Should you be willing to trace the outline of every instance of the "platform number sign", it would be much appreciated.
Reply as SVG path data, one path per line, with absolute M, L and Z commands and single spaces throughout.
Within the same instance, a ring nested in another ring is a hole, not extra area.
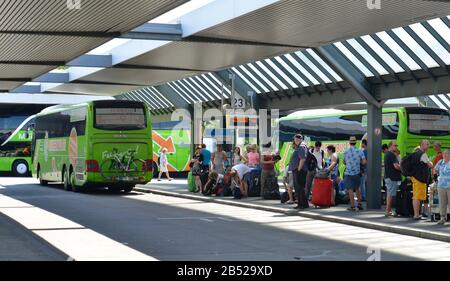
M 233 103 L 233 108 L 236 109 L 245 109 L 246 105 L 245 99 L 238 95 L 235 95 Z

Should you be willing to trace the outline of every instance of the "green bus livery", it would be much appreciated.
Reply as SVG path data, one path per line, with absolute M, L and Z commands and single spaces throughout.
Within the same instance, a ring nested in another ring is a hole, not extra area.
M 323 145 L 322 149 L 331 144 L 335 146 L 341 160 L 339 169 L 342 175 L 345 169 L 342 159 L 342 152 L 349 147 L 348 141 L 351 136 L 356 136 L 359 141 L 366 137 L 367 127 L 367 110 L 360 111 L 349 111 L 337 113 L 308 115 L 300 112 L 279 119 L 279 130 L 278 139 L 273 140 L 278 146 L 282 160 L 278 164 L 279 171 L 284 171 L 285 167 L 289 164 L 289 160 L 292 153 L 292 142 L 294 135 L 300 133 L 305 136 L 305 139 L 308 144 L 314 146 L 315 141 L 321 141 Z M 384 108 L 382 117 L 383 121 L 382 136 L 383 134 L 383 144 L 393 140 L 397 141 L 402 157 L 412 152 L 418 147 L 421 140 L 427 139 L 432 142 L 437 141 L 441 142 L 443 148 L 450 148 L 450 117 L 448 111 L 435 108 L 415 107 L 417 108 Z M 431 148 L 428 154 L 432 160 L 435 153 Z
M 153 152 L 154 168 L 155 176 L 158 172 L 158 166 L 157 166 L 159 154 L 163 148 L 167 149 L 168 168 L 171 173 L 177 174 L 180 176 L 187 174 L 190 169 L 189 165 L 191 158 L 191 132 L 190 123 L 186 122 L 163 122 L 153 124 Z
M 29 175 L 31 164 L 31 142 L 33 134 L 30 130 L 33 122 L 33 118 L 28 118 L 25 116 L 19 115 L 14 116 L 0 116 L 0 172 L 11 172 L 16 176 L 24 176 Z
M 35 121 L 35 132 L 33 140 L 33 153 L 32 164 L 33 176 L 39 179 L 41 185 L 46 185 L 50 182 L 63 182 L 66 190 L 81 191 L 88 188 L 103 187 L 115 190 L 131 191 L 136 184 L 146 184 L 152 179 L 152 129 L 149 110 L 144 103 L 133 101 L 107 100 L 109 101 L 96 101 L 73 105 L 64 105 L 47 108 L 37 115 Z

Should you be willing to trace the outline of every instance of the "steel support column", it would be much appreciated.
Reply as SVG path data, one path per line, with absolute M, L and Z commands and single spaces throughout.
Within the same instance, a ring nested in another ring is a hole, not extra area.
M 368 103 L 368 153 L 367 176 L 367 190 L 366 197 L 368 209 L 381 209 L 381 193 L 382 179 L 381 180 L 382 159 L 382 108 L 376 106 Z

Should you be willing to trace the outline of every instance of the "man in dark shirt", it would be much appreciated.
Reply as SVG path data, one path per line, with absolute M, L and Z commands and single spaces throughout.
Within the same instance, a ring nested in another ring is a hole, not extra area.
M 299 134 L 294 137 L 294 141 L 296 145 L 296 149 L 293 153 L 289 166 L 289 170 L 293 172 L 294 186 L 298 199 L 298 205 L 294 208 L 297 209 L 302 210 L 309 207 L 308 200 L 306 196 L 305 188 L 306 184 L 307 168 L 305 164 L 307 155 L 307 148 L 306 144 L 302 143 L 303 137 Z
M 392 207 L 397 190 L 401 183 L 402 178 L 401 175 L 401 170 L 400 166 L 399 161 L 395 152 L 397 151 L 398 145 L 394 140 L 389 143 L 389 148 L 384 157 L 385 175 L 386 190 L 387 194 L 386 205 L 386 216 L 393 216 Z

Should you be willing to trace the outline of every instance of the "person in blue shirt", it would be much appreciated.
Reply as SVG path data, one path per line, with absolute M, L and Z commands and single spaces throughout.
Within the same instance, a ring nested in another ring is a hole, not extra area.
M 209 172 L 209 170 L 211 163 L 211 153 L 207 148 L 205 144 L 202 144 L 201 148 L 201 154 L 203 159 L 202 166 L 202 170 L 205 172 Z
M 447 211 L 450 200 L 450 150 L 448 149 L 443 152 L 443 159 L 438 162 L 435 168 L 435 171 L 438 176 L 437 186 L 438 188 L 439 198 L 440 212 L 441 218 L 438 224 L 445 224 L 447 215 Z
M 345 186 L 349 193 L 350 200 L 351 206 L 347 209 L 354 212 L 355 210 L 354 192 L 356 192 L 358 201 L 358 209 L 363 211 L 360 186 L 361 182 L 361 165 L 365 165 L 367 161 L 362 151 L 356 147 L 357 140 L 355 136 L 350 136 L 350 148 L 344 151 L 344 164 L 346 165 L 346 169 L 344 175 L 344 180 Z

